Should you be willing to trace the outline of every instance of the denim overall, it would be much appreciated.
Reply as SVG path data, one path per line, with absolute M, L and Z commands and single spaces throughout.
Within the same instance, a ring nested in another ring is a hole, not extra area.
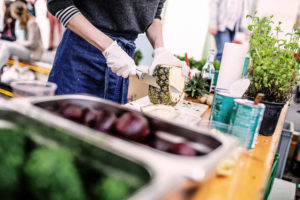
M 85 40 L 70 30 L 66 29 L 61 42 L 58 47 L 52 70 L 51 70 L 48 81 L 56 83 L 57 85 L 56 95 L 71 94 L 85 93 L 93 95 L 116 102 L 117 103 L 123 104 L 127 103 L 127 96 L 128 92 L 129 78 L 123 78 L 113 73 L 106 63 L 106 60 L 101 51 L 96 48 Z M 118 45 L 132 58 L 135 50 L 134 40 L 137 38 L 137 34 L 120 34 L 107 31 L 102 31 L 112 39 L 117 41 Z

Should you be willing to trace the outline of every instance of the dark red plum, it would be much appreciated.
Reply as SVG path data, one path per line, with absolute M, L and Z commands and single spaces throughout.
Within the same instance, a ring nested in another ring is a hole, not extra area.
M 138 141 L 144 141 L 147 137 L 149 135 L 150 131 L 147 119 L 140 115 L 136 113 L 131 112 L 127 112 L 122 115 L 116 122 L 116 126 L 115 126 L 117 133 L 129 139 L 135 140 Z
M 170 148 L 173 145 L 169 142 L 159 138 L 156 138 L 152 140 L 150 144 L 152 147 L 158 150 L 167 152 Z
M 88 126 L 90 127 L 94 127 L 97 119 L 98 111 L 94 110 L 90 108 L 85 108 L 83 111 L 83 115 L 82 122 L 83 124 Z
M 191 156 L 195 156 L 196 154 L 195 150 L 186 143 L 182 142 L 178 143 L 176 143 L 171 146 L 169 150 L 170 153 L 179 154 L 177 155 Z
M 81 122 L 83 112 L 82 108 L 76 106 L 71 104 L 64 104 L 60 107 L 59 111 L 60 115 L 66 118 L 77 122 Z
M 94 128 L 103 132 L 110 132 L 116 120 L 117 119 L 115 114 L 112 112 L 106 110 L 102 110 L 98 112 L 96 120 L 95 126 Z

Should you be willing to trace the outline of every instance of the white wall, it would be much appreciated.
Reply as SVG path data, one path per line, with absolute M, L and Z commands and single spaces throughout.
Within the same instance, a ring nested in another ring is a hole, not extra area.
M 282 23 L 281 27 L 283 30 L 285 32 L 280 34 L 280 37 L 284 38 L 286 33 L 291 31 L 293 26 L 296 22 L 296 18 L 298 13 L 298 11 L 300 4 L 300 0 L 259 0 L 257 6 L 258 16 L 267 16 L 274 15 L 274 20 L 277 24 L 280 20 Z
M 190 58 L 192 56 L 198 59 L 202 58 L 202 53 L 206 38 L 209 16 L 209 0 L 168 0 L 166 5 L 165 16 L 163 23 L 163 31 L 165 44 L 166 48 L 172 51 L 172 53 L 179 55 L 184 55 L 185 52 L 187 52 Z

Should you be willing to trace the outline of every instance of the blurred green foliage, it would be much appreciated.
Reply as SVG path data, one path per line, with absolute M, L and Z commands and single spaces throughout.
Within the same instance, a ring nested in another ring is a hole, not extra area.
M 143 57 L 142 52 L 140 50 L 136 50 L 134 53 L 134 54 L 133 58 L 136 65 L 138 66 Z
M 107 177 L 102 179 L 99 184 L 95 184 L 97 185 L 93 188 L 93 194 L 99 198 L 97 199 L 114 200 L 118 200 L 125 199 L 129 196 L 133 189 L 129 184 L 129 183 L 118 177 L 114 176 L 109 176 Z
M 25 165 L 24 170 L 25 174 L 29 181 L 29 186 L 32 193 L 36 200 L 60 200 L 64 199 L 69 200 L 82 200 L 86 199 L 82 186 L 82 184 L 76 168 L 73 163 L 73 159 L 70 153 L 66 150 L 61 148 L 53 149 L 42 147 L 34 150 L 29 156 L 29 158 Z
M 6 200 L 15 199 L 17 194 L 15 193 L 18 189 L 20 177 L 21 168 L 23 164 L 24 160 L 24 136 L 16 131 L 8 129 L 1 129 L 0 132 L 0 194 L 0 198 Z
M 192 69 L 193 68 L 199 69 L 197 70 L 202 71 L 202 69 L 205 64 L 207 59 L 206 58 L 199 60 L 197 60 L 192 57 L 188 59 L 190 64 L 190 68 Z M 219 70 L 220 68 L 220 62 L 217 60 L 216 59 L 213 63 L 215 70 Z M 186 62 L 186 58 L 183 56 L 175 56 L 180 60 Z

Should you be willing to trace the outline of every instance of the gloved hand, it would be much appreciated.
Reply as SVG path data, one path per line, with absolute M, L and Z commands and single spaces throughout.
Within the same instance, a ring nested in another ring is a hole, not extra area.
M 112 72 L 116 73 L 118 76 L 122 76 L 123 78 L 127 78 L 128 76 L 135 75 L 136 73 L 136 66 L 132 58 L 123 50 L 121 48 L 117 43 L 115 40 L 104 52 L 103 50 L 103 54 L 106 59 L 107 65 L 111 68 Z
M 169 51 L 166 49 L 162 47 L 155 49 L 153 53 L 153 61 L 149 69 L 149 74 L 152 75 L 156 66 L 162 64 L 166 64 L 180 66 L 182 67 L 182 72 L 183 76 L 188 77 L 190 69 L 185 62 L 181 61 L 177 58 Z

